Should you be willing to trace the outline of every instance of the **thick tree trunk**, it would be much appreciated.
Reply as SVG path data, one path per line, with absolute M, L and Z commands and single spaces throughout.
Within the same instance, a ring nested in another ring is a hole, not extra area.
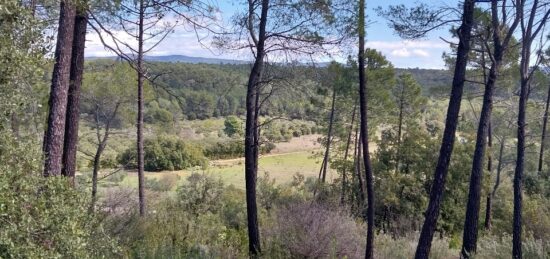
M 545 105 L 545 109 L 543 117 L 543 121 L 541 139 L 539 156 L 538 165 L 538 173 L 542 173 L 543 166 L 543 162 L 544 158 L 543 159 L 545 144 L 546 132 L 547 126 L 549 109 L 550 99 L 550 88 L 549 86 Z
M 366 259 L 372 259 L 374 256 L 374 197 L 373 176 L 372 167 L 370 162 L 369 145 L 368 138 L 367 97 L 365 65 L 365 0 L 359 0 L 359 52 L 358 56 L 359 72 L 359 91 L 360 125 L 361 138 L 363 157 L 362 157 L 365 169 L 367 200 L 367 238 L 365 256 Z
M 137 153 L 138 175 L 138 186 L 139 208 L 140 217 L 144 217 L 146 212 L 145 189 L 144 166 L 144 155 L 143 132 L 143 116 L 144 104 L 143 89 L 144 79 L 143 56 L 144 32 L 144 22 L 145 10 L 144 1 L 140 0 L 139 12 L 138 39 L 137 73 L 138 79 L 138 102 L 137 127 Z
M 464 5 L 462 24 L 458 32 L 460 40 L 458 45 L 456 62 L 451 94 L 447 113 L 445 129 L 431 189 L 430 194 L 430 200 L 425 215 L 425 219 L 420 236 L 415 256 L 416 259 L 428 259 L 439 213 L 450 160 L 455 140 L 455 136 L 462 97 L 469 51 L 470 51 L 470 45 L 471 33 L 474 17 L 473 17 L 475 2 L 474 0 L 465 0 Z
M 55 63 L 52 76 L 51 88 L 49 100 L 49 110 L 47 126 L 44 138 L 44 148 L 45 162 L 43 176 L 56 176 L 61 174 L 62 170 L 63 145 L 65 133 L 66 114 L 68 93 L 70 78 L 71 59 L 75 19 L 75 8 L 70 1 L 61 1 L 60 6 L 60 13 L 58 33 L 55 54 Z
M 249 252 L 251 256 L 257 256 L 261 252 L 260 237 L 258 223 L 256 193 L 257 169 L 257 158 L 258 154 L 257 149 L 258 130 L 257 101 L 257 95 L 259 95 L 259 85 L 264 66 L 265 46 L 266 29 L 269 0 L 262 0 L 258 39 L 256 46 L 256 58 L 250 74 L 247 85 L 246 106 L 245 141 L 245 178 L 246 192 L 247 214 L 247 220 L 249 243 Z
M 80 107 L 80 90 L 82 83 L 84 64 L 84 55 L 88 15 L 86 11 L 81 9 L 77 11 L 75 22 L 72 53 L 70 75 L 70 84 L 68 94 L 67 113 L 66 118 L 62 174 L 65 176 L 70 177 L 74 187 L 74 180 L 76 168 L 76 158 L 78 138 Z
M 343 162 L 347 163 L 349 151 L 349 147 L 350 147 L 353 130 L 353 126 L 355 122 L 356 106 L 358 105 L 355 105 L 352 112 L 352 116 L 348 135 L 345 148 Z M 347 177 L 346 173 L 347 165 L 345 163 L 342 169 L 342 182 L 341 193 L 341 197 L 340 201 L 341 205 L 345 204 L 345 200 L 347 183 Z
M 331 108 L 331 110 L 329 120 L 329 125 L 327 135 L 327 139 L 326 148 L 324 156 L 322 167 L 321 182 L 324 183 L 326 182 L 326 175 L 330 157 L 329 155 L 330 151 L 330 147 L 332 139 L 334 115 L 335 111 L 336 91 L 337 90 L 333 89 Z

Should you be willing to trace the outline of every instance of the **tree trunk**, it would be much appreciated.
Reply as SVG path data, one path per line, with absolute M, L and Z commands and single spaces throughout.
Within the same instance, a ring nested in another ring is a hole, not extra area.
M 538 173 L 542 173 L 543 166 L 543 162 L 544 158 L 543 158 L 545 142 L 547 125 L 549 109 L 550 99 L 550 88 L 549 86 L 545 105 L 545 111 L 543 117 L 542 133 L 541 138 L 540 148 L 538 166 Z
M 496 81 L 498 68 L 500 60 L 495 57 L 496 62 L 492 65 L 486 85 L 477 133 L 476 145 L 473 158 L 469 189 L 468 201 L 467 204 L 463 235 L 463 244 L 461 253 L 463 258 L 470 258 L 476 251 L 477 246 L 478 228 L 481 193 L 481 189 L 483 173 L 483 160 L 484 160 L 489 123 L 491 115 L 494 89 Z
M 349 131 L 347 139 L 346 144 L 343 161 L 345 162 L 345 163 L 342 170 L 342 182 L 341 197 L 340 201 L 341 205 L 345 204 L 346 187 L 347 183 L 346 168 L 347 170 L 347 161 L 349 152 L 349 148 L 351 143 L 351 139 L 353 131 L 353 126 L 355 122 L 356 106 L 358 105 L 354 105 Z
M 324 183 L 326 182 L 326 175 L 330 157 L 329 157 L 331 141 L 332 141 L 332 137 L 333 125 L 335 108 L 336 92 L 335 88 L 333 90 L 332 99 L 331 110 L 330 114 L 328 131 L 327 135 L 327 139 L 326 148 L 324 156 L 324 162 L 322 165 L 322 169 L 321 182 Z
M 415 255 L 415 259 L 427 259 L 429 255 L 438 217 L 447 174 L 450 160 L 455 140 L 455 135 L 457 126 L 461 103 L 470 46 L 471 33 L 474 17 L 473 17 L 475 2 L 474 0 L 465 0 L 464 5 L 462 24 L 458 32 L 460 40 L 458 45 L 456 62 L 451 94 L 448 108 L 444 133 L 430 193 L 430 199 L 428 207 L 425 213 L 425 219 L 420 236 L 419 241 Z
M 144 99 L 143 94 L 144 75 L 143 60 L 144 27 L 144 22 L 145 10 L 144 1 L 140 0 L 139 12 L 138 39 L 137 73 L 138 79 L 138 103 L 137 126 L 137 153 L 138 175 L 138 181 L 139 211 L 141 217 L 144 217 L 146 212 L 145 194 L 144 163 L 143 124 Z
M 363 166 L 361 162 L 362 156 L 362 136 L 360 132 L 357 141 L 357 148 L 356 169 L 356 173 L 358 182 L 359 192 L 359 202 L 360 206 L 358 207 L 362 210 L 364 206 L 365 202 L 365 196 L 366 198 L 365 191 L 364 182 L 362 174 L 362 170 Z M 359 126 L 358 129 L 356 130 L 359 130 Z
M 399 172 L 399 167 L 401 156 L 401 144 L 402 132 L 403 120 L 404 100 L 405 85 L 403 84 L 402 86 L 399 106 L 398 123 L 397 142 L 397 146 L 395 172 Z
M 95 212 L 95 205 L 97 201 L 97 190 L 98 176 L 100 168 L 101 156 L 105 148 L 107 141 L 108 136 L 106 131 L 105 135 L 106 134 L 103 141 L 99 144 L 95 154 L 93 164 L 92 185 L 92 199 L 91 210 Z
M 43 175 L 47 177 L 60 175 L 62 170 L 63 145 L 65 132 L 66 114 L 71 64 L 72 46 L 75 21 L 75 8 L 70 1 L 61 1 L 60 6 L 60 13 L 58 33 L 55 54 L 55 63 L 52 76 L 51 89 L 49 100 L 49 110 L 47 126 L 44 138 L 44 148 L 45 162 Z
M 262 0 L 258 39 L 256 46 L 256 56 L 254 64 L 251 71 L 247 85 L 246 106 L 245 141 L 245 173 L 246 191 L 247 217 L 249 244 L 249 252 L 251 256 L 256 256 L 261 252 L 260 241 L 260 235 L 258 225 L 256 194 L 257 168 L 257 144 L 258 125 L 256 111 L 257 113 L 257 103 L 256 98 L 259 93 L 259 85 L 264 66 L 265 46 L 266 29 L 269 0 Z
M 374 207 L 374 201 L 373 174 L 370 159 L 368 137 L 367 99 L 366 86 L 365 61 L 365 0 L 359 0 L 359 52 L 358 56 L 359 72 L 359 94 L 360 116 L 360 127 L 363 156 L 362 158 L 364 163 L 366 179 L 367 203 L 367 232 L 365 258 L 370 259 L 374 257 Z
M 487 170 L 489 174 L 487 175 L 491 176 L 492 174 L 492 124 L 489 120 L 488 131 L 488 157 Z M 488 230 L 492 227 L 490 226 L 491 222 L 490 221 L 492 209 L 492 198 L 490 193 L 488 193 L 486 199 L 486 205 L 485 222 L 484 226 L 486 230 Z
M 494 184 L 492 192 L 488 195 L 487 200 L 486 216 L 485 221 L 485 227 L 487 230 L 491 229 L 492 225 L 492 202 L 496 195 L 496 192 L 500 184 L 500 179 L 503 163 L 502 158 L 503 160 L 503 153 L 505 145 L 505 139 L 504 137 L 501 141 L 499 150 L 498 163 L 496 174 L 495 184 Z
M 80 107 L 80 90 L 82 83 L 84 64 L 84 54 L 88 16 L 87 11 L 80 7 L 76 14 L 73 41 L 73 45 L 71 61 L 70 78 L 70 82 L 68 96 L 66 120 L 63 159 L 63 165 L 62 174 L 68 178 L 69 176 L 74 187 L 74 180 L 76 168 L 76 158 L 78 138 Z

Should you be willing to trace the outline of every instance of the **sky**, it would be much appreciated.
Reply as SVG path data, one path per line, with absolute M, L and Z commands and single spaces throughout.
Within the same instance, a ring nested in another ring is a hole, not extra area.
M 456 6 L 457 1 L 447 0 L 424 0 L 420 1 L 404 0 L 387 0 L 377 1 L 367 0 L 367 15 L 370 22 L 367 31 L 367 47 L 377 49 L 398 68 L 421 68 L 440 69 L 444 68 L 442 54 L 449 51 L 449 44 L 444 42 L 441 38 L 451 40 L 450 35 L 447 28 L 432 32 L 425 38 L 413 41 L 400 39 L 388 26 L 384 18 L 378 16 L 374 10 L 379 6 L 383 8 L 392 5 L 403 4 L 411 6 L 418 2 L 427 3 L 434 6 Z M 195 32 L 183 27 L 177 27 L 169 36 L 149 54 L 154 56 L 167 55 L 183 55 L 197 57 L 235 59 L 243 59 L 242 53 L 221 52 L 208 46 L 208 35 L 204 34 L 205 39 L 200 43 Z M 86 56 L 92 57 L 105 56 L 111 56 L 116 55 L 105 49 L 96 33 L 91 31 L 88 37 L 86 48 Z M 241 0 L 216 0 L 223 20 L 227 20 L 243 6 L 239 4 Z

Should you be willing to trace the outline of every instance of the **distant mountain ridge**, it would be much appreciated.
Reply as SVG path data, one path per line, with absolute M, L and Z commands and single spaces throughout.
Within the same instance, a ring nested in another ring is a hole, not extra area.
M 247 64 L 251 63 L 250 61 L 229 59 L 217 58 L 212 58 L 194 57 L 183 55 L 167 55 L 163 56 L 145 56 L 145 60 L 149 61 L 158 62 L 170 62 L 175 63 L 179 62 L 183 63 L 200 64 L 200 63 L 205 64 Z M 116 56 L 108 56 L 106 57 L 85 57 L 89 60 L 104 59 L 109 59 L 114 60 L 119 58 Z
M 452 80 L 452 76 L 449 71 L 441 69 L 404 68 L 396 68 L 397 75 L 408 73 L 412 74 L 414 77 L 422 86 L 424 94 L 430 94 L 435 88 L 435 90 L 439 89 L 445 92 L 450 85 Z M 197 64 L 224 65 L 243 65 L 250 64 L 250 61 L 230 59 L 216 58 L 193 57 L 184 55 L 167 55 L 163 56 L 146 56 L 145 60 L 153 62 L 180 63 Z M 115 60 L 119 58 L 115 56 L 111 56 L 107 57 L 86 57 L 87 60 L 93 60 L 104 59 Z M 317 64 L 318 67 L 325 67 L 329 65 L 329 62 L 322 62 Z

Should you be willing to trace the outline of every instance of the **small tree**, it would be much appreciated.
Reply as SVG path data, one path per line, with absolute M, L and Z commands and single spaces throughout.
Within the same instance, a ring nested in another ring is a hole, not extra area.
M 241 136 L 243 133 L 243 125 L 241 121 L 238 117 L 234 116 L 227 116 L 224 122 L 224 132 L 228 137 Z

